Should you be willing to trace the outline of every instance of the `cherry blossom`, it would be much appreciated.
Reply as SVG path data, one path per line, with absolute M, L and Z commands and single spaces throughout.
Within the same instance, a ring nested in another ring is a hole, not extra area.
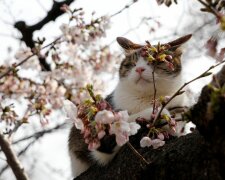
M 147 136 L 146 136 L 142 138 L 140 142 L 140 146 L 144 148 L 145 147 L 150 147 L 152 144 L 152 140 Z
M 151 145 L 153 146 L 153 149 L 156 149 L 164 145 L 165 143 L 165 141 L 158 139 L 154 139 L 151 141 Z
M 148 147 L 153 146 L 153 149 L 156 149 L 164 145 L 165 143 L 165 141 L 158 139 L 152 139 L 147 136 L 146 136 L 142 138 L 140 142 L 140 146 L 143 147 Z
M 95 116 L 95 121 L 99 123 L 105 124 L 109 124 L 113 122 L 115 118 L 113 113 L 112 112 L 107 110 L 102 110 L 104 111 L 99 111 Z
M 76 128 L 82 131 L 84 130 L 84 125 L 81 119 L 77 118 L 77 108 L 71 101 L 67 100 L 65 100 L 64 103 L 64 109 L 66 113 L 70 120 L 72 120 L 74 123 Z
M 121 146 L 125 144 L 125 143 L 129 141 L 129 136 L 136 134 L 138 130 L 140 127 L 140 125 L 135 122 L 128 122 L 129 115 L 128 115 L 127 111 L 119 111 L 116 117 L 117 117 L 117 120 L 111 125 L 110 132 L 111 134 L 115 134 L 116 136 L 116 141 L 119 146 Z

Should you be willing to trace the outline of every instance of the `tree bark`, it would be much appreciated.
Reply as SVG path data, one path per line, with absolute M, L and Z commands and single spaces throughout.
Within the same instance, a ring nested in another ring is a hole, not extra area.
M 17 179 L 18 180 L 27 180 L 29 179 L 26 173 L 20 163 L 17 157 L 13 151 L 11 147 L 11 146 L 8 141 L 2 133 L 0 131 L 0 146 L 5 155 L 6 156 L 8 165 L 10 166 L 13 172 Z

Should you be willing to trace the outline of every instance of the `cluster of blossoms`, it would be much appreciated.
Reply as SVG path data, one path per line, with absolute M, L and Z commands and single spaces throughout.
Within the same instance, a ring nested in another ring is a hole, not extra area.
M 88 145 L 88 149 L 91 150 L 97 149 L 101 144 L 101 139 L 105 136 L 110 136 L 114 135 L 116 142 L 120 147 L 129 141 L 129 136 L 135 135 L 140 127 L 139 123 L 143 125 L 143 128 L 146 128 L 147 135 L 144 135 L 140 142 L 140 147 L 147 147 L 151 146 L 155 149 L 164 145 L 166 139 L 169 139 L 170 135 L 174 135 L 175 133 L 176 122 L 173 117 L 165 114 L 162 114 L 158 120 L 154 122 L 150 122 L 142 118 L 138 118 L 136 122 L 129 122 L 129 116 L 127 111 L 119 111 L 117 112 L 113 110 L 109 103 L 104 100 L 100 95 L 94 95 L 93 91 L 93 87 L 91 85 L 87 85 L 85 89 L 87 90 L 91 98 L 86 100 L 80 104 L 76 106 L 72 102 L 68 100 L 64 101 L 64 109 L 67 115 L 73 122 L 76 128 L 82 132 L 84 140 Z M 158 103 L 157 109 L 160 103 Z
M 159 112 L 159 108 L 160 108 L 162 104 L 166 103 L 166 100 L 170 97 L 160 97 L 160 99 L 154 99 L 155 107 L 151 115 L 151 120 L 149 121 L 142 118 L 136 120 L 139 121 L 146 127 L 147 135 L 146 135 L 141 139 L 140 143 L 141 147 L 148 147 L 153 146 L 153 149 L 157 149 L 157 148 L 162 146 L 165 144 L 165 140 L 170 138 L 170 136 L 174 136 L 176 133 L 176 128 L 177 124 L 175 119 L 175 115 L 172 116 L 164 113 L 159 115 L 158 119 L 156 119 Z
M 95 40 L 100 37 L 105 36 L 105 30 L 109 28 L 110 21 L 110 17 L 106 16 L 104 16 L 94 19 L 93 17 L 90 22 L 91 23 L 86 23 L 83 18 L 84 12 L 82 8 L 72 10 L 67 6 L 66 5 L 61 9 L 67 12 L 70 16 L 70 24 L 62 24 L 60 28 L 63 34 L 66 41 L 71 42 L 74 44 L 82 45 L 87 46 L 85 45 L 91 43 L 89 42 Z
M 143 57 L 147 59 L 150 63 L 154 63 L 165 62 L 171 71 L 175 70 L 174 69 L 173 60 L 173 53 L 174 52 L 170 51 L 170 45 L 168 44 L 162 44 L 162 46 L 159 42 L 158 45 L 151 45 L 147 40 L 147 45 L 146 45 L 141 49 L 140 54 Z
M 3 121 L 5 121 L 10 124 L 14 122 L 12 121 L 16 121 L 18 116 L 14 110 L 14 108 L 12 104 L 9 105 L 4 107 L 1 105 L 0 106 L 0 110 L 1 118 L 0 122 Z
M 86 143 L 88 144 L 88 149 L 91 150 L 97 149 L 101 144 L 101 139 L 106 135 L 115 135 L 116 142 L 120 147 L 129 141 L 129 136 L 135 135 L 140 127 L 140 125 L 135 122 L 128 122 L 129 116 L 127 111 L 121 111 L 117 112 L 113 111 L 110 105 L 106 101 L 102 99 L 100 95 L 94 96 L 92 86 L 87 85 L 87 90 L 92 98 L 92 100 L 89 99 L 76 107 L 72 102 L 67 100 L 64 104 L 64 108 L 67 113 L 68 117 L 73 120 L 76 128 L 80 130 Z
M 84 11 L 80 9 L 71 10 L 68 6 L 64 5 L 61 9 L 69 13 L 70 17 L 69 23 L 61 26 L 62 34 L 58 40 L 48 48 L 42 49 L 44 47 L 45 39 L 36 41 L 36 47 L 37 55 L 32 55 L 34 51 L 28 48 L 21 49 L 12 57 L 5 62 L 4 65 L 0 66 L 0 75 L 15 67 L 12 71 L 0 79 L 0 93 L 4 96 L 6 101 L 12 99 L 16 101 L 23 100 L 27 104 L 26 117 L 11 117 L 11 122 L 15 122 L 15 119 L 19 120 L 26 119 L 29 123 L 29 117 L 35 115 L 40 119 L 41 124 L 45 124 L 52 118 L 49 116 L 52 112 L 61 111 L 64 99 L 69 99 L 77 104 L 82 102 L 88 96 L 86 92 L 81 89 L 85 84 L 92 83 L 96 85 L 96 92 L 101 94 L 106 87 L 106 80 L 102 78 L 102 73 L 107 73 L 113 76 L 116 71 L 115 65 L 120 61 L 119 54 L 111 52 L 107 46 L 98 42 L 105 34 L 106 29 L 109 27 L 109 19 L 106 15 L 99 18 L 95 18 L 92 16 L 91 22 L 85 22 L 84 17 Z M 40 64 L 40 57 L 45 59 L 51 68 L 51 71 L 42 71 Z M 24 63 L 17 67 L 18 64 L 28 57 L 31 57 Z M 19 109 L 15 103 L 15 113 Z

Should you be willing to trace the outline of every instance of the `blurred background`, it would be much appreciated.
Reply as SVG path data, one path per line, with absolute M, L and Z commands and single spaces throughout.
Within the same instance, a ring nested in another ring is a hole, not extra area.
M 27 77 L 36 83 L 40 89 L 40 84 L 44 84 L 44 91 L 53 91 L 42 98 L 56 98 L 52 95 L 56 92 L 61 95 L 57 105 L 48 100 L 45 108 L 50 109 L 54 106 L 57 106 L 51 114 L 41 114 L 33 110 L 36 114 L 29 117 L 28 122 L 19 127 L 12 137 L 13 148 L 16 152 L 24 167 L 32 180 L 45 179 L 52 180 L 71 179 L 70 165 L 67 146 L 68 133 L 72 123 L 67 120 L 62 108 L 63 99 L 68 98 L 68 90 L 63 89 L 64 85 L 71 88 L 71 84 L 81 87 L 87 83 L 93 83 L 99 88 L 95 90 L 105 96 L 113 90 L 118 80 L 118 68 L 124 54 L 116 43 L 116 37 L 121 36 L 128 38 L 134 42 L 144 44 L 146 40 L 154 44 L 160 41 L 164 43 L 186 34 L 193 34 L 193 38 L 184 46 L 183 66 L 184 78 L 188 81 L 215 63 L 214 59 L 207 55 L 206 43 L 211 37 L 218 38 L 218 33 L 220 39 L 216 48 L 221 48 L 224 42 L 223 34 L 219 34 L 215 18 L 210 14 L 199 11 L 202 6 L 198 1 L 180 0 L 177 4 L 173 3 L 169 8 L 164 4 L 159 6 L 155 0 L 140 0 L 136 1 L 126 0 L 94 0 L 90 1 L 86 0 L 74 0 L 69 3 L 69 9 L 74 10 L 74 9 L 83 8 L 77 11 L 82 19 L 75 18 L 76 23 L 70 22 L 71 14 L 64 8 L 65 13 L 57 17 L 55 21 L 49 21 L 33 31 L 33 41 L 39 41 L 39 46 L 41 40 L 45 37 L 44 45 L 50 43 L 63 34 L 64 38 L 68 38 L 68 28 L 76 26 L 81 19 L 86 23 L 90 23 L 93 20 L 102 16 L 106 17 L 108 22 L 103 25 L 104 33 L 95 33 L 96 38 L 85 40 L 82 39 L 79 43 L 68 42 L 72 39 L 66 39 L 67 43 L 56 46 L 56 50 L 50 51 L 51 56 L 44 51 L 45 60 L 49 66 L 50 70 L 42 69 L 38 63 L 40 56 L 23 65 L 19 70 L 19 76 L 23 78 L 23 83 Z M 32 47 L 24 40 L 28 34 L 23 28 L 30 27 L 42 21 L 53 7 L 55 1 L 51 0 L 0 0 L 0 65 L 10 66 L 19 62 L 26 57 Z M 1 88 L 1 106 L 4 107 L 13 104 L 14 110 L 20 119 L 25 117 L 27 108 L 30 104 L 34 105 L 33 99 L 27 102 L 26 95 L 18 93 L 18 86 L 10 90 L 11 86 Z M 0 150 L 0 180 L 11 180 L 15 179 L 5 160 L 4 154 Z M 195 99 L 200 91 L 202 86 L 211 80 L 209 76 L 190 85 L 189 90 L 192 94 L 191 98 Z M 79 76 L 73 71 L 60 74 L 58 67 L 66 62 L 83 70 L 78 72 Z M 6 123 L 0 120 L 0 128 L 4 131 L 15 128 L 16 122 Z M 78 103 L 77 95 L 83 99 L 83 94 L 72 89 L 70 99 Z M 90 62 L 96 60 L 86 70 L 78 63 L 84 59 Z M 111 60 L 105 65 L 103 60 Z M 76 81 L 71 78 L 74 74 Z M 101 51 L 106 54 L 97 54 Z M 96 64 L 97 60 L 101 63 Z M 75 62 L 76 58 L 80 60 Z M 52 61 L 55 57 L 57 60 Z M 80 33 L 84 36 L 84 32 Z M 94 71 L 90 68 L 94 67 Z M 6 78 L 2 83 L 6 82 Z M 53 79 L 57 81 L 50 81 Z

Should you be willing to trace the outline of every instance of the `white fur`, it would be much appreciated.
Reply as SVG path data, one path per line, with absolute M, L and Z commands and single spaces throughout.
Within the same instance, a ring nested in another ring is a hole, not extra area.
M 118 146 L 117 145 L 114 149 L 112 154 L 103 153 L 99 151 L 95 150 L 91 152 L 91 155 L 94 160 L 98 162 L 98 164 L 104 166 L 108 164 L 114 157 L 119 150 L 121 148 Z
M 154 91 L 154 87 L 152 79 L 152 70 L 150 66 L 142 58 L 138 60 L 136 65 L 129 73 L 127 77 L 121 78 L 114 92 L 113 103 L 117 109 L 121 109 L 128 110 L 129 114 L 134 114 L 151 107 L 151 100 L 153 99 Z M 160 96 L 170 96 L 181 86 L 183 82 L 181 74 L 175 77 L 168 77 L 163 74 L 155 74 L 155 80 L 157 92 L 157 98 Z M 182 106 L 183 104 L 184 95 L 180 95 L 174 99 L 169 103 L 167 107 Z M 138 67 L 142 67 L 146 69 L 141 76 L 134 70 Z
M 70 152 L 69 151 L 71 162 L 71 166 L 72 174 L 74 178 L 78 176 L 85 171 L 90 167 L 90 165 L 82 161 L 75 156 L 74 153 Z

